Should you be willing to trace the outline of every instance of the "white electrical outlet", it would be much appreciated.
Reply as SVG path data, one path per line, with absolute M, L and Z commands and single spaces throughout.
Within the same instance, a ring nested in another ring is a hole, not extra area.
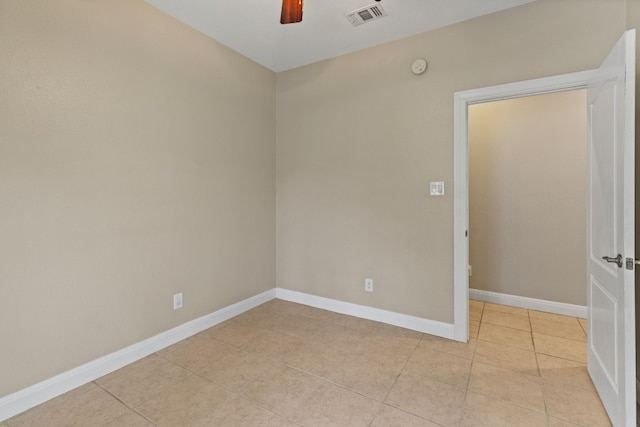
M 369 292 L 373 292 L 373 279 L 367 278 L 365 278 L 365 291 Z
M 174 311 L 183 307 L 183 295 L 182 293 L 178 293 L 173 296 L 173 305 Z

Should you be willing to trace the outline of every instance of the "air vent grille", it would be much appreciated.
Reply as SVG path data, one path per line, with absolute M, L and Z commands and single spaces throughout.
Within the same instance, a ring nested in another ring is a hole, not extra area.
M 387 16 L 386 12 L 383 9 L 380 4 L 374 4 L 346 13 L 345 15 L 352 25 L 356 26 L 376 20 Z

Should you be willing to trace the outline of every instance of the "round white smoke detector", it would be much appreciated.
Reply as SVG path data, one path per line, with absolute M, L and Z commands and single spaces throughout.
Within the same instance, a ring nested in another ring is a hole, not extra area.
M 412 63 L 411 68 L 412 71 L 415 75 L 419 75 L 423 74 L 426 70 L 428 66 L 427 61 L 424 59 L 417 59 Z

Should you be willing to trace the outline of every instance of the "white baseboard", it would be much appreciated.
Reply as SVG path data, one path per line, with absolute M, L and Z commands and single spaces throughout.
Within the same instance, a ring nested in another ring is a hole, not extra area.
M 284 300 L 303 304 L 322 309 L 375 321 L 381 322 L 417 331 L 450 339 L 454 338 L 454 325 L 447 323 L 426 319 L 413 316 L 385 310 L 312 295 L 280 288 L 276 288 L 276 298 Z
M 99 358 L 26 388 L 0 399 L 0 422 L 67 392 L 110 373 L 191 336 L 271 300 L 277 298 L 339 313 L 385 323 L 450 339 L 454 338 L 454 325 L 390 311 L 307 294 L 280 288 L 275 288 L 229 306 L 122 349 Z
M 563 315 L 587 319 L 587 307 L 578 305 L 550 301 L 493 292 L 474 289 L 469 289 L 469 297 L 472 299 L 488 302 L 535 310 L 540 311 Z
M 0 399 L 0 422 L 71 390 L 101 377 L 193 335 L 260 305 L 276 297 L 276 290 L 272 289 L 183 324 L 145 340 L 99 358 L 4 397 Z

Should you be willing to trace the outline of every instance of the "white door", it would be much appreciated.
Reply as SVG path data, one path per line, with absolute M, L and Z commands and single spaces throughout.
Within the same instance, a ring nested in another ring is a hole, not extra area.
M 614 426 L 636 426 L 634 263 L 634 147 L 635 41 L 635 29 L 625 33 L 613 49 L 588 85 L 588 186 L 587 191 L 588 257 L 588 369 L 609 416 Z

